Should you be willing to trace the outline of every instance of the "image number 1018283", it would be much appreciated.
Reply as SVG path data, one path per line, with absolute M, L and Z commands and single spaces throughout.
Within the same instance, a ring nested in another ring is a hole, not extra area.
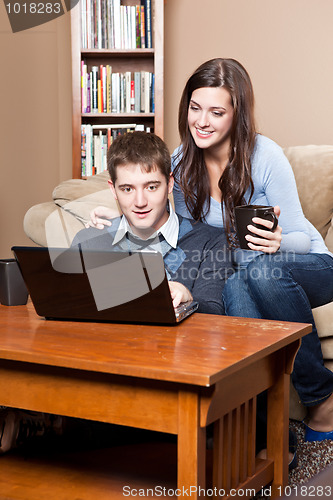
M 3 0 L 5 5 L 5 6 L 13 34 L 14 33 L 26 30 L 46 23 L 64 14 L 78 4 L 80 0 L 45 0 L 41 1 L 21 0 Z

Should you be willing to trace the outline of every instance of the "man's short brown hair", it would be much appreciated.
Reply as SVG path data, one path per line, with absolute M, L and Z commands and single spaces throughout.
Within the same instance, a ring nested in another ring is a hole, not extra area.
M 108 150 L 107 157 L 107 165 L 109 174 L 112 182 L 115 183 L 117 178 L 116 171 L 117 166 L 130 164 L 140 164 L 144 170 L 148 172 L 157 168 L 165 177 L 168 184 L 171 171 L 171 160 L 169 151 L 167 146 L 163 140 L 153 133 L 149 133 L 141 131 L 134 131 L 118 136 L 111 145 Z

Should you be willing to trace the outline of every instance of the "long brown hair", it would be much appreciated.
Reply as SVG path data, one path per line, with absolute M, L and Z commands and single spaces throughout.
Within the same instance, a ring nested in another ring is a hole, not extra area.
M 187 208 L 194 220 L 204 220 L 210 208 L 210 188 L 208 174 L 204 159 L 203 150 L 197 147 L 190 132 L 187 119 L 189 106 L 192 94 L 196 89 L 206 87 L 223 87 L 230 93 L 233 110 L 233 122 L 231 132 L 231 145 L 228 163 L 218 182 L 222 195 L 221 199 L 224 224 L 230 243 L 232 239 L 231 235 L 234 224 L 234 206 L 244 204 L 244 194 L 250 186 L 251 197 L 254 189 L 251 174 L 251 156 L 254 148 L 256 132 L 254 116 L 254 97 L 252 84 L 248 73 L 240 63 L 233 59 L 215 58 L 200 65 L 187 81 L 179 105 L 178 127 L 182 145 L 180 149 L 179 160 L 174 172 L 176 179 L 179 183 L 184 195 Z

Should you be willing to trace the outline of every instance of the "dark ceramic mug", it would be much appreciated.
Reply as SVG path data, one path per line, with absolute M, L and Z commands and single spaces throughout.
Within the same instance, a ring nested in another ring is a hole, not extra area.
M 244 237 L 249 234 L 256 237 L 261 237 L 251 232 L 246 228 L 250 224 L 259 229 L 268 230 L 268 228 L 260 224 L 253 223 L 252 219 L 256 217 L 273 222 L 273 226 L 270 230 L 273 232 L 276 228 L 278 224 L 278 219 L 274 212 L 274 208 L 272 206 L 252 205 L 244 205 L 235 207 L 235 217 L 237 234 L 241 248 L 244 249 L 251 250 L 248 246 L 248 242 Z

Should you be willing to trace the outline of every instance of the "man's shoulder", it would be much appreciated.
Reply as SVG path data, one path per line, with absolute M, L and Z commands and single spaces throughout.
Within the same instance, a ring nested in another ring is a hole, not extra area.
M 178 216 L 180 223 L 180 234 L 179 243 L 186 237 L 192 240 L 197 239 L 204 243 L 208 241 L 213 241 L 218 240 L 226 244 L 227 241 L 224 229 L 212 226 L 208 224 L 188 218 Z M 183 226 L 187 226 L 188 230 L 183 237 L 181 230 Z
M 191 231 L 194 233 L 200 233 L 201 235 L 216 236 L 221 234 L 225 234 L 223 229 L 218 227 L 212 226 L 206 223 L 198 221 L 178 215 L 180 226 L 186 224 L 189 228 L 191 224 Z

